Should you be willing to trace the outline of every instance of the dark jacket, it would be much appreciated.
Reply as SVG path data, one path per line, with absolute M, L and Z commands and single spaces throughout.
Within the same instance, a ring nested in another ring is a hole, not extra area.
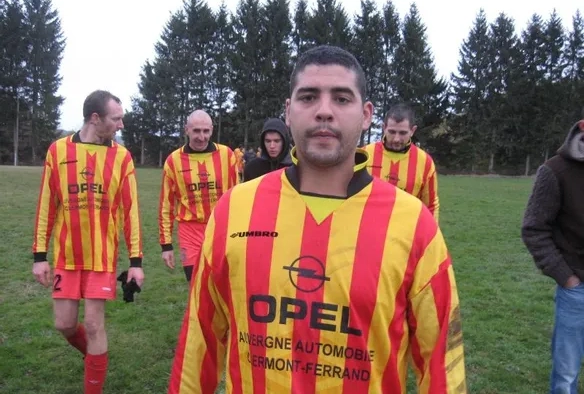
M 533 188 L 524 216 L 522 228 L 522 239 L 533 258 L 537 267 L 546 275 L 551 277 L 562 287 L 571 275 L 577 275 L 584 283 L 584 126 L 584 120 L 572 128 L 556 155 L 548 160 L 538 169 Z
M 292 160 L 290 154 L 290 137 L 287 129 L 284 123 L 278 119 L 270 119 L 265 122 L 260 138 L 262 151 L 260 157 L 257 157 L 246 163 L 243 174 L 244 181 L 246 181 L 257 178 L 273 171 L 292 165 Z M 273 159 L 269 157 L 265 144 L 265 136 L 267 132 L 278 132 L 282 137 L 283 143 L 281 152 L 277 157 Z

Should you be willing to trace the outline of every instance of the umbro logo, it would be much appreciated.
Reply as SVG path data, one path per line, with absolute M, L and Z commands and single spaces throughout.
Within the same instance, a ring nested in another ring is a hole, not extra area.
M 267 231 L 247 231 L 245 232 L 235 232 L 230 235 L 231 238 L 235 238 L 240 237 L 240 238 L 255 237 L 269 237 L 274 238 L 279 236 L 279 233 L 274 231 L 273 232 Z

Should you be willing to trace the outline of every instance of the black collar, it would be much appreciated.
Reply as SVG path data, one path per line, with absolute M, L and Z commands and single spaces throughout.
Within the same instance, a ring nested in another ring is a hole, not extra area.
M 373 178 L 368 172 L 365 165 L 368 159 L 367 154 L 361 151 L 357 151 L 355 154 L 355 167 L 357 167 L 347 187 L 347 198 L 354 196 L 372 182 Z M 285 168 L 285 173 L 288 180 L 294 189 L 300 193 L 299 186 L 298 169 L 296 164 Z M 315 195 L 310 193 L 301 193 L 306 194 Z
M 202 151 L 195 151 L 192 149 L 188 143 L 184 145 L 183 151 L 186 153 L 191 154 L 204 153 L 208 153 L 216 151 L 217 149 L 216 145 L 212 142 L 210 141 L 208 144 L 206 149 Z
M 72 142 L 75 143 L 82 143 L 86 144 L 102 146 L 111 147 L 112 145 L 112 141 L 110 140 L 106 140 L 102 143 L 101 144 L 97 143 L 93 143 L 85 142 L 81 141 L 80 137 L 80 133 L 78 130 L 72 137 Z

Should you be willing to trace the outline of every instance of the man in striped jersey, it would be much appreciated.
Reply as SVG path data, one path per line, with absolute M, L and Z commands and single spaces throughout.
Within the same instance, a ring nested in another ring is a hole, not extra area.
M 291 96 L 286 102 L 286 121 L 294 137 L 293 165 L 235 187 L 218 203 L 207 226 L 200 263 L 202 267 L 193 284 L 174 359 L 168 394 L 214 393 L 225 362 L 227 393 L 405 393 L 409 355 L 417 374 L 420 393 L 466 393 L 463 348 L 459 304 L 451 260 L 436 221 L 418 199 L 389 184 L 366 173 L 367 152 L 356 148 L 361 134 L 370 125 L 373 108 L 366 100 L 365 78 L 361 66 L 351 54 L 337 47 L 319 46 L 301 55 L 291 77 Z
M 214 127 L 210 117 L 204 110 L 196 110 L 188 118 L 185 127 L 188 143 L 168 155 L 164 165 L 159 206 L 159 239 L 162 249 L 162 259 L 169 268 L 175 268 L 172 238 L 174 219 L 178 221 L 178 234 L 181 260 L 186 278 L 189 282 L 196 269 L 204 234 L 206 224 L 214 207 L 221 196 L 238 182 L 235 155 L 229 147 L 210 141 Z
M 33 273 L 37 281 L 49 287 L 51 274 L 47 256 L 49 237 L 53 234 L 54 269 L 52 294 L 54 301 L 55 327 L 62 333 L 69 343 L 85 355 L 85 394 L 101 393 L 106 375 L 108 361 L 107 340 L 105 329 L 105 300 L 116 299 L 116 263 L 118 255 L 118 233 L 122 224 L 131 262 L 127 277 L 128 281 L 134 280 L 138 286 L 142 286 L 144 276 L 142 268 L 142 242 L 134 164 L 130 152 L 113 141 L 116 131 L 123 128 L 123 111 L 119 98 L 106 91 L 95 91 L 86 98 L 83 108 L 84 124 L 80 131 L 70 136 L 59 139 L 50 146 L 46 156 L 36 216 L 33 249 L 34 256 Z M 85 299 L 84 324 L 78 324 L 79 299 Z
M 398 104 L 391 107 L 385 116 L 383 126 L 384 135 L 382 141 L 365 146 L 364 149 L 369 153 L 370 161 L 367 166 L 368 172 L 374 176 L 386 181 L 419 198 L 428 208 L 437 221 L 439 214 L 439 205 L 437 181 L 437 175 L 434 163 L 430 155 L 412 143 L 411 139 L 416 130 L 413 108 L 404 104 Z

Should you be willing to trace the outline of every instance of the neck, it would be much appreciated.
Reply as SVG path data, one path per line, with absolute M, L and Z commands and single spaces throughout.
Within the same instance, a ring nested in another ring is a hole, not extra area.
M 79 137 L 81 141 L 85 143 L 100 144 L 104 144 L 106 141 L 106 139 L 99 137 L 95 132 L 95 130 L 88 125 L 84 125 L 80 131 L 79 133 Z
M 353 156 L 351 159 L 340 165 L 332 167 L 324 168 L 315 167 L 300 159 L 298 164 L 299 176 L 299 187 L 301 192 L 340 197 L 347 197 L 347 187 L 354 174 L 353 168 L 354 164 Z

